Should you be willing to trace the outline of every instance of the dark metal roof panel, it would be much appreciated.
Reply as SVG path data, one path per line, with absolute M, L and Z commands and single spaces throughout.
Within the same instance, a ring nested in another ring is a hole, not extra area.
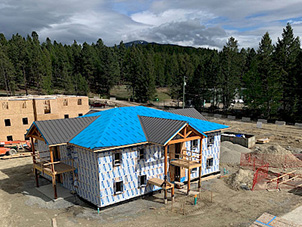
M 93 117 L 86 117 L 78 118 L 60 119 L 52 120 L 40 121 L 36 121 L 35 123 L 38 129 L 41 133 L 47 142 L 48 145 L 51 145 L 64 143 L 68 142 L 75 136 L 99 117 L 97 116 Z
M 100 112 L 100 110 L 99 110 L 92 109 L 88 111 L 85 115 L 88 115 L 93 113 Z
M 189 117 L 198 119 L 207 121 L 207 119 L 194 108 L 187 108 L 183 109 L 178 109 L 170 110 L 166 110 L 166 112 L 168 112 L 180 115 Z
M 183 121 L 167 119 L 151 117 L 139 116 L 140 122 L 142 126 L 144 132 L 146 136 L 148 142 L 156 143 L 162 145 L 164 145 L 168 140 L 172 138 L 173 135 L 183 128 L 183 127 L 187 122 Z

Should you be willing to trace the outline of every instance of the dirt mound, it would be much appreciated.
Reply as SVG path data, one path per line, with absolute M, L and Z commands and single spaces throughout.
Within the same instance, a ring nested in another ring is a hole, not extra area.
M 230 148 L 233 149 L 241 153 L 248 153 L 253 152 L 251 150 L 242 146 L 238 144 L 232 144 L 234 145 Z
M 247 190 L 252 188 L 254 173 L 253 175 L 253 171 L 249 170 L 239 169 L 237 172 L 232 174 L 227 180 L 227 182 L 231 187 L 232 188 L 236 190 L 244 189 L 248 189 Z
M 221 163 L 232 164 L 240 164 L 240 160 L 242 152 L 243 153 L 250 153 L 251 151 L 251 150 L 242 146 L 237 144 L 232 144 L 234 143 L 227 141 L 225 141 L 221 143 L 221 154 L 220 159 Z
M 221 163 L 232 164 L 239 164 L 240 162 L 241 153 L 221 146 L 221 152 L 220 161 Z
M 270 166 L 275 167 L 289 168 L 290 167 L 302 167 L 302 161 L 299 159 L 294 155 L 293 155 L 291 151 L 285 149 L 279 145 L 270 145 L 270 146 L 259 148 L 259 147 L 251 154 L 254 156 L 258 159 L 263 161 L 264 163 L 268 163 Z
M 232 148 L 230 147 L 234 144 L 231 142 L 227 141 L 223 141 L 222 143 L 221 141 L 221 146 L 228 148 Z

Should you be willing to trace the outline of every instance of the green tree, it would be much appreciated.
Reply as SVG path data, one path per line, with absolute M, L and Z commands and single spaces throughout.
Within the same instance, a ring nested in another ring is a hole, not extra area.
M 271 116 L 276 114 L 278 109 L 280 105 L 280 101 L 282 94 L 282 89 L 280 81 L 280 74 L 275 63 L 274 63 L 272 58 L 273 50 L 272 40 L 270 39 L 268 31 L 263 37 L 259 45 L 258 54 L 258 70 L 262 86 L 262 98 L 259 98 L 263 104 L 261 109 L 264 116 L 270 118 Z
M 28 65 L 29 59 L 30 57 L 28 51 L 28 47 L 25 38 L 18 34 L 12 36 L 12 37 L 8 42 L 8 48 L 7 55 L 12 63 L 14 67 L 16 75 L 15 78 L 15 83 L 18 84 L 19 88 L 24 89 L 27 95 L 28 93 L 28 70 Z
M 130 84 L 130 88 L 132 89 L 133 97 L 136 100 L 142 102 L 146 102 L 151 99 L 152 99 L 155 92 L 155 81 L 153 68 L 151 56 L 147 54 L 143 54 L 140 47 L 134 46 L 130 48 L 125 57 L 127 62 L 127 80 Z
M 214 50 L 206 60 L 204 64 L 205 76 L 206 80 L 207 88 L 209 92 L 209 96 L 207 101 L 212 101 L 212 105 L 218 108 L 220 96 L 219 98 L 220 93 L 219 78 L 221 72 L 220 71 L 220 67 L 219 56 L 218 52 Z
M 238 42 L 235 38 L 231 37 L 223 48 L 223 49 L 220 55 L 221 69 L 221 73 L 219 79 L 223 106 L 226 110 L 230 105 L 234 98 L 241 88 L 241 82 L 240 80 L 242 72 L 242 60 L 240 57 L 238 50 Z
M 10 61 L 11 60 L 7 57 L 2 49 L 2 45 L 0 43 L 0 86 L 1 88 L 6 90 L 8 96 L 9 95 L 13 95 L 15 93 L 15 89 L 16 83 L 15 85 L 14 77 L 15 73 L 13 65 Z
M 209 93 L 209 90 L 205 73 L 205 66 L 202 62 L 197 68 L 194 73 L 186 88 L 188 91 L 186 96 L 186 100 L 192 100 L 192 103 L 196 109 L 201 110 L 203 107 L 203 103 Z
M 295 75 L 295 68 L 297 67 L 296 62 L 297 57 L 300 52 L 300 42 L 299 37 L 294 37 L 293 30 L 290 24 L 288 23 L 282 34 L 282 39 L 278 39 L 275 49 L 274 56 L 274 60 L 278 67 L 279 72 L 281 72 L 281 78 L 283 94 L 282 97 L 282 107 L 281 116 L 285 119 L 294 119 L 297 112 L 298 95 L 297 90 L 298 92 L 299 87 L 297 83 L 297 78 L 301 75 Z

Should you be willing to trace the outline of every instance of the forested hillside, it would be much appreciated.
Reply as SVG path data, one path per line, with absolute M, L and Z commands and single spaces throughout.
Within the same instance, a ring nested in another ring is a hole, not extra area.
M 281 37 L 274 45 L 268 33 L 264 34 L 257 50 L 251 49 L 239 49 L 237 40 L 231 37 L 221 51 L 201 48 L 183 47 L 172 45 L 146 44 L 127 47 L 121 42 L 119 46 L 109 47 L 105 46 L 101 39 L 92 44 L 84 43 L 79 45 L 76 41 L 71 45 L 65 45 L 49 39 L 42 43 L 39 42 L 38 34 L 34 31 L 31 36 L 23 37 L 17 34 L 8 39 L 0 33 L 0 89 L 6 90 L 9 95 L 13 95 L 17 90 L 35 90 L 42 94 L 58 93 L 86 95 L 89 91 L 107 96 L 114 85 L 128 85 L 136 101 L 145 102 L 152 99 L 155 92 L 155 87 L 169 87 L 172 98 L 181 99 L 184 76 L 186 80 L 186 100 L 192 100 L 197 110 L 202 108 L 203 100 L 212 101 L 214 108 L 221 102 L 226 110 L 234 99 L 235 94 L 242 93 L 247 106 L 253 114 L 263 117 L 297 120 L 301 120 L 302 108 L 301 93 L 302 79 L 302 55 L 299 38 L 294 36 L 292 27 L 288 24 L 284 29 Z

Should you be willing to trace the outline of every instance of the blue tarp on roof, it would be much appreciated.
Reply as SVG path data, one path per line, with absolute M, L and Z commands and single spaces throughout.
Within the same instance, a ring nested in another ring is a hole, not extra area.
M 187 122 L 188 124 L 201 133 L 221 129 L 229 127 L 228 126 L 184 116 L 150 108 L 139 106 L 133 107 L 122 107 L 98 112 L 83 116 L 81 117 L 101 116 L 93 122 L 70 141 L 70 143 L 83 147 L 92 149 L 101 148 L 129 145 L 138 143 L 147 142 L 147 139 L 140 123 L 139 116 L 154 117 L 166 119 L 178 120 Z

